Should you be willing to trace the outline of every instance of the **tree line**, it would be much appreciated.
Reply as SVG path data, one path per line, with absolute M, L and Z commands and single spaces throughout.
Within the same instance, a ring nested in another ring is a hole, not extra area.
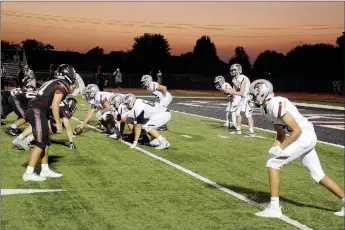
M 23 41 L 19 44 L 7 41 L 1 41 L 1 46 L 2 50 L 9 49 L 24 49 L 29 63 L 32 69 L 48 69 L 50 64 L 69 63 L 79 70 L 96 72 L 98 64 L 102 66 L 102 71 L 107 72 L 112 72 L 116 68 L 120 68 L 123 73 L 136 73 L 145 74 L 151 71 L 156 72 L 161 69 L 164 74 L 197 74 L 206 76 L 225 75 L 229 74 L 229 66 L 234 63 L 238 63 L 242 65 L 244 74 L 248 75 L 251 79 L 264 78 L 274 81 L 285 81 L 300 82 L 308 88 L 308 82 L 317 83 L 322 87 L 323 83 L 331 84 L 332 81 L 343 79 L 344 73 L 344 46 L 345 44 L 344 35 L 339 36 L 336 40 L 336 45 L 321 43 L 312 45 L 308 44 L 298 45 L 285 54 L 277 52 L 274 50 L 266 50 L 259 54 L 254 63 L 250 62 L 249 57 L 244 47 L 236 47 L 232 56 L 227 63 L 219 59 L 216 47 L 209 36 L 203 36 L 196 41 L 193 51 L 182 54 L 178 56 L 171 55 L 171 49 L 168 41 L 162 34 L 146 34 L 134 38 L 134 42 L 131 49 L 127 51 L 113 51 L 106 55 L 103 48 L 98 46 L 91 49 L 84 54 L 67 50 L 65 51 L 55 51 L 54 46 L 32 39 L 28 39 Z

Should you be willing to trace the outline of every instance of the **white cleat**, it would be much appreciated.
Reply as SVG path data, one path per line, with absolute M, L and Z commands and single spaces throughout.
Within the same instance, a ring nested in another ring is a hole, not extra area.
M 45 171 L 42 170 L 40 174 L 41 177 L 48 178 L 48 177 L 51 178 L 59 178 L 63 176 L 63 174 L 57 173 L 56 173 L 50 169 L 49 170 L 45 170 Z
M 282 215 L 281 207 L 277 208 L 270 207 L 272 206 L 270 205 L 266 207 L 263 211 L 255 213 L 256 216 L 268 218 L 280 218 Z
M 240 130 L 236 130 L 236 134 L 241 135 L 242 133 L 242 131 Z
M 158 147 L 160 144 L 159 140 L 156 138 L 152 140 L 149 144 L 154 147 Z
M 40 176 L 35 173 L 29 173 L 31 174 L 25 173 L 24 173 L 22 178 L 24 182 L 25 181 L 44 181 L 47 179 L 45 178 Z
M 245 136 L 246 137 L 255 137 L 255 133 L 248 133 L 250 134 Z
M 23 140 L 18 137 L 17 137 L 12 141 L 12 145 L 17 147 L 20 148 L 21 148 L 20 143 L 20 142 Z
M 229 128 L 229 124 L 230 125 L 228 121 L 226 122 L 222 125 L 222 127 L 226 127 Z
M 237 124 L 232 122 L 230 122 L 229 125 L 229 127 L 227 128 L 231 129 L 235 129 L 237 126 Z
M 116 139 L 118 139 L 119 138 L 117 134 L 116 133 L 108 136 L 111 138 Z
M 167 149 L 170 145 L 171 144 L 167 141 L 163 141 L 160 145 L 155 148 L 156 149 L 160 150 Z
M 19 142 L 20 149 L 21 148 L 22 148 L 27 151 L 31 150 L 30 149 L 29 145 L 27 144 L 29 144 L 27 140 L 25 139 Z
M 340 211 L 336 212 L 334 212 L 334 215 L 339 216 L 345 216 L 345 207 L 343 207 Z

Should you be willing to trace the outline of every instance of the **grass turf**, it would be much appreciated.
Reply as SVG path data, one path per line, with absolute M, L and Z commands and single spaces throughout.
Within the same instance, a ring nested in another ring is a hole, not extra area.
M 60 179 L 50 179 L 42 183 L 25 183 L 20 180 L 25 169 L 29 153 L 11 147 L 11 138 L 5 135 L 2 128 L 1 188 L 12 188 L 35 189 L 39 188 L 54 189 L 60 188 L 67 191 L 55 193 L 1 196 L 2 208 L 1 229 L 180 229 L 293 229 L 293 227 L 279 220 L 258 218 L 254 214 L 257 209 L 188 175 L 150 157 L 119 142 L 100 135 L 92 129 L 75 138 L 77 151 L 70 150 L 62 144 L 68 140 L 66 135 L 56 135 L 52 138 L 56 143 L 51 147 L 50 156 L 51 167 L 65 176 Z M 168 126 L 169 131 L 163 133 L 172 145 L 170 149 L 163 151 L 144 146 L 143 148 L 220 184 L 257 202 L 267 204 L 270 196 L 266 168 L 267 152 L 275 136 L 271 133 L 258 131 L 257 134 L 268 139 L 249 138 L 228 134 L 227 130 L 219 127 L 220 122 L 174 113 Z M 284 208 L 284 214 L 314 229 L 344 229 L 343 218 L 334 216 L 332 212 L 341 208 L 341 202 L 322 187 L 315 184 L 298 160 L 282 168 L 281 182 L 281 204 Z M 344 187 L 344 155 L 342 149 L 320 144 L 316 148 L 325 172 Z M 74 117 L 84 119 L 86 106 L 80 106 Z M 219 138 L 218 135 L 229 136 L 228 140 Z M 181 135 L 193 136 L 189 140 Z M 72 121 L 73 127 L 77 125 L 77 121 Z

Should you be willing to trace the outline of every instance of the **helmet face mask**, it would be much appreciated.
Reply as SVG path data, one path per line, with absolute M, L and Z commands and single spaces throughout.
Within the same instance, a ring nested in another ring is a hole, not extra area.
M 217 76 L 215 79 L 214 84 L 216 89 L 219 89 L 217 90 L 221 89 L 222 86 L 225 82 L 225 78 L 222 76 Z
M 242 68 L 240 64 L 233 64 L 232 66 L 231 64 L 230 71 L 231 76 L 232 76 L 234 77 L 239 75 L 242 74 Z
M 273 89 L 273 85 L 268 81 L 264 79 L 258 79 L 251 83 L 249 93 L 250 96 L 252 101 L 254 101 L 254 104 L 258 107 L 262 106 L 266 101 L 270 99 L 274 96 Z
M 66 104 L 68 105 L 69 109 L 72 114 L 72 116 L 75 112 L 77 108 L 78 103 L 76 99 L 74 98 L 69 98 L 65 100 Z
M 27 92 L 35 92 L 36 90 L 36 88 L 35 87 L 31 85 L 28 85 L 24 87 L 26 93 Z
M 136 96 L 133 94 L 126 94 L 124 98 L 123 97 L 123 102 L 129 111 L 130 110 L 133 108 L 136 101 Z
M 55 78 L 67 80 L 68 84 L 69 82 L 70 88 L 76 81 L 76 72 L 72 65 L 67 64 L 63 64 L 59 66 L 55 72 Z
M 145 89 L 149 88 L 150 83 L 153 81 L 152 77 L 149 75 L 143 75 L 141 79 L 141 84 L 142 88 L 147 88 Z
M 114 94 L 116 95 L 112 95 L 109 99 L 109 103 L 113 109 L 114 108 L 116 110 L 118 109 L 123 101 L 122 100 L 122 96 L 119 94 Z
M 95 98 L 96 95 L 99 91 L 99 87 L 97 85 L 93 84 L 89 84 L 83 91 L 84 91 L 83 93 L 87 101 L 89 101 Z

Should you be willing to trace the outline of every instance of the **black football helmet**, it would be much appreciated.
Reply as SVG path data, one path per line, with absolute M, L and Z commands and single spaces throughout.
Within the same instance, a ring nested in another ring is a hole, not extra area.
M 72 65 L 66 64 L 61 64 L 57 69 L 55 72 L 55 78 L 61 79 L 65 79 L 71 85 L 73 85 L 76 81 L 76 72 Z
M 27 92 L 35 92 L 36 90 L 36 88 L 35 87 L 31 85 L 28 85 L 24 87 L 24 91 Z
M 77 108 L 78 103 L 76 99 L 74 98 L 67 98 L 65 101 L 65 102 L 68 106 L 72 114 L 72 116 L 75 112 Z

